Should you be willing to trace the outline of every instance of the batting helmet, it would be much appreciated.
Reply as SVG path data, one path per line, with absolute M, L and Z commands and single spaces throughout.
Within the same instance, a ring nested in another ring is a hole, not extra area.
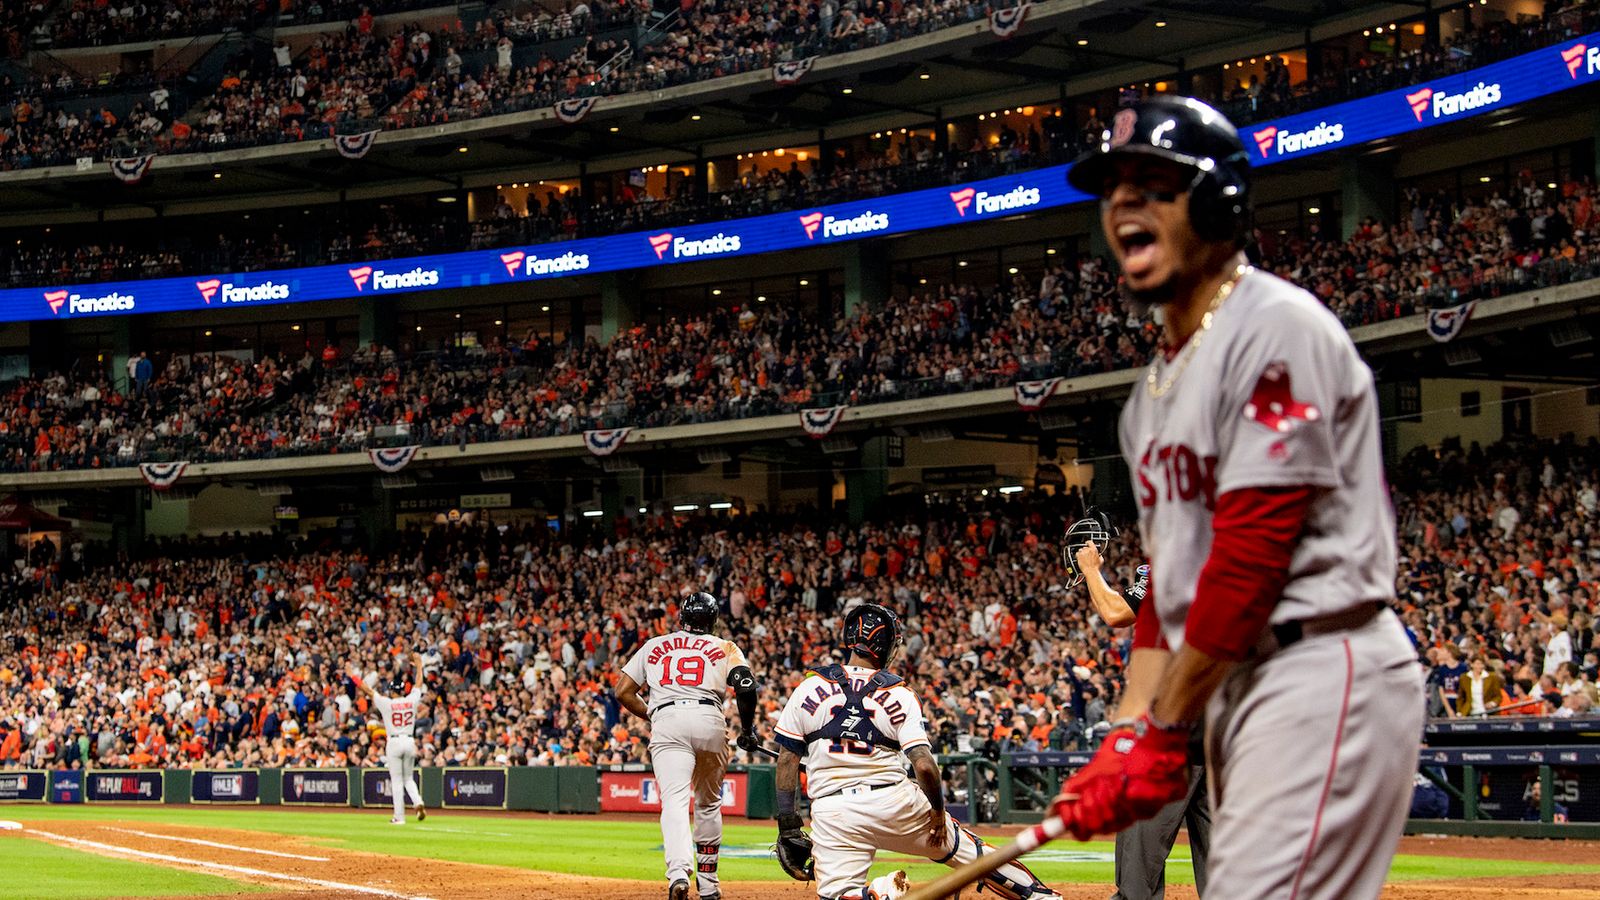
M 406 681 L 401 675 L 393 675 L 389 682 L 389 688 L 392 695 L 400 695 L 405 693 Z
M 1195 170 L 1188 190 L 1190 219 L 1195 232 L 1207 240 L 1231 240 L 1242 247 L 1249 230 L 1251 177 L 1249 158 L 1234 126 L 1218 111 L 1197 99 L 1174 96 L 1155 96 L 1118 111 L 1096 147 L 1080 157 L 1068 170 L 1066 178 L 1073 187 L 1095 196 L 1107 196 L 1114 162 L 1119 156 L 1146 155 L 1166 159 Z
M 856 607 L 847 614 L 842 630 L 840 646 L 846 654 L 855 653 L 870 657 L 876 661 L 880 668 L 889 668 L 902 645 L 902 625 L 897 615 L 881 605 L 867 603 Z
M 1103 553 L 1107 545 L 1116 533 L 1107 515 L 1093 507 L 1089 507 L 1085 512 L 1084 516 L 1068 527 L 1063 538 L 1062 547 L 1063 562 L 1068 571 L 1073 577 L 1074 586 L 1084 577 L 1078 566 L 1076 557 L 1079 550 L 1092 543 Z
M 686 631 L 703 634 L 712 632 L 718 617 L 720 606 L 717 598 L 706 592 L 698 592 L 684 599 L 679 609 L 678 620 L 681 628 Z

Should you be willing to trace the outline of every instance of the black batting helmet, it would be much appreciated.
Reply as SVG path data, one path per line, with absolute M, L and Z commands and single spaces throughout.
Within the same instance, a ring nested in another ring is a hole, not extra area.
M 1188 189 L 1190 221 L 1196 233 L 1209 240 L 1231 240 L 1242 247 L 1250 228 L 1251 180 L 1249 158 L 1234 126 L 1219 111 L 1194 98 L 1166 95 L 1149 98 L 1116 113 L 1097 146 L 1080 157 L 1068 170 L 1066 178 L 1073 187 L 1095 196 L 1106 196 L 1116 157 L 1147 154 L 1194 169 L 1194 177 Z
M 398 674 L 391 677 L 389 684 L 391 695 L 403 695 L 405 692 L 406 682 L 404 678 Z
M 679 609 L 678 620 L 681 628 L 686 631 L 703 634 L 712 632 L 718 617 L 720 606 L 717 598 L 706 592 L 698 592 L 684 599 Z
M 1062 542 L 1062 553 L 1064 566 L 1072 576 L 1074 586 L 1085 576 L 1078 566 L 1076 557 L 1079 550 L 1092 542 L 1103 554 L 1109 542 L 1117 533 L 1106 514 L 1093 507 L 1089 507 L 1083 516 L 1066 529 Z
M 846 654 L 856 653 L 873 658 L 880 668 L 889 668 L 902 645 L 902 626 L 897 614 L 880 605 L 868 603 L 856 607 L 847 614 L 842 630 L 840 646 Z

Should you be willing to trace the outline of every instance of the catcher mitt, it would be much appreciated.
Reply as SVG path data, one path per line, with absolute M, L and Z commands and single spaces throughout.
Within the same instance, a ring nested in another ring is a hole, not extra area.
M 791 814 L 778 817 L 779 833 L 776 850 L 780 864 L 786 873 L 796 880 L 810 882 L 814 877 L 813 843 L 809 837 L 802 829 L 801 821 L 798 815 Z
M 1085 577 L 1078 565 L 1076 557 L 1078 550 L 1091 543 L 1103 554 L 1111 539 L 1117 535 L 1106 514 L 1093 507 L 1089 507 L 1081 518 L 1068 527 L 1063 538 L 1062 551 L 1064 565 L 1072 577 L 1071 586 L 1076 587 Z

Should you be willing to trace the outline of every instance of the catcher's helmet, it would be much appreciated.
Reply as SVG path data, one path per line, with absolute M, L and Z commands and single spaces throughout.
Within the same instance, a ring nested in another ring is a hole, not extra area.
M 1103 554 L 1108 543 L 1116 534 L 1108 516 L 1094 507 L 1089 507 L 1085 512 L 1084 516 L 1067 528 L 1062 541 L 1063 564 L 1073 577 L 1072 585 L 1076 585 L 1084 576 L 1077 563 L 1076 557 L 1079 550 L 1092 542 Z
M 1195 170 L 1189 188 L 1189 213 L 1194 232 L 1211 241 L 1231 240 L 1242 247 L 1250 226 L 1251 180 L 1249 157 L 1233 125 L 1218 111 L 1197 99 L 1174 96 L 1155 96 L 1118 111 L 1096 147 L 1080 157 L 1067 171 L 1067 181 L 1077 189 L 1099 197 L 1107 193 L 1107 181 L 1116 157 L 1140 154 L 1160 157 Z
M 678 620 L 682 630 L 701 634 L 710 633 L 714 627 L 718 617 L 720 606 L 717 598 L 706 592 L 697 592 L 683 600 L 678 613 Z
M 889 668 L 902 645 L 902 626 L 897 614 L 880 605 L 868 603 L 856 607 L 847 614 L 842 630 L 840 647 L 847 654 L 856 653 L 873 658 L 880 668 Z

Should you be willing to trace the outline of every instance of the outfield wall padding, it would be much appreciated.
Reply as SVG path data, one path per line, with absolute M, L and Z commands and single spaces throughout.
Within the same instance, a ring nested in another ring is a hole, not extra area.
M 164 773 L 164 802 L 170 804 L 187 804 L 191 802 L 192 792 L 193 771 L 185 769 L 166 769 Z

